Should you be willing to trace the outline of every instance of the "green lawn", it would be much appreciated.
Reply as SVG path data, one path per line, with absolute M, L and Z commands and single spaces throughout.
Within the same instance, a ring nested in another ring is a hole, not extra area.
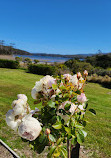
M 1 67 L 0 72 L 0 119 L 0 124 L 1 128 L 0 133 L 1 139 L 13 149 L 17 149 L 17 153 L 22 157 L 23 157 L 27 158 L 32 156 L 33 158 L 38 157 L 35 152 L 34 152 L 28 147 L 28 143 L 27 142 L 23 142 L 19 136 L 5 124 L 5 115 L 10 108 L 11 110 L 11 105 L 12 101 L 16 99 L 18 94 L 20 93 L 25 94 L 28 96 L 28 102 L 32 110 L 33 108 L 34 110 L 33 98 L 32 100 L 31 94 L 31 90 L 33 87 L 35 83 L 35 81 L 39 80 L 42 76 L 26 73 L 25 70 L 9 69 L 2 69 Z M 106 88 L 101 87 L 99 84 L 92 83 L 88 83 L 85 87 L 85 92 L 89 101 L 89 107 L 96 109 L 97 115 L 95 116 L 88 112 L 86 116 L 88 121 L 86 128 L 86 130 L 88 133 L 87 137 L 83 145 L 89 152 L 87 157 L 96 158 L 107 158 L 111 157 L 111 113 L 110 115 L 111 109 L 111 90 Z

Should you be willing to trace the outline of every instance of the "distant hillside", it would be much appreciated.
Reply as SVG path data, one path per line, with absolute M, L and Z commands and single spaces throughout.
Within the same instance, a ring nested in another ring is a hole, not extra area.
M 12 54 L 21 55 L 31 55 L 29 52 L 22 50 L 11 47 L 13 46 L 8 46 L 0 45 L 0 55 L 14 55 Z
M 41 56 L 47 56 L 58 57 L 71 58 L 85 59 L 87 56 L 92 56 L 94 54 L 80 54 L 72 55 L 68 55 L 54 54 L 40 53 L 31 53 L 32 55 Z

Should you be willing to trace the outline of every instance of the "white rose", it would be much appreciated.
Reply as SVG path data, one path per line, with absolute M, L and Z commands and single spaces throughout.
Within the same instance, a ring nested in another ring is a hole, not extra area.
M 66 104 L 70 104 L 71 105 L 69 111 L 72 115 L 73 115 L 77 107 L 78 106 L 74 104 L 69 101 L 67 101 L 63 102 L 60 106 L 59 109 L 63 109 L 63 111 Z
M 56 84 L 56 79 L 55 79 L 51 76 L 49 75 L 47 75 L 40 80 L 41 81 L 43 85 L 43 88 L 49 89 L 48 88 L 52 87 L 52 84 Z
M 40 123 L 37 119 L 33 118 L 32 115 L 28 115 L 24 117 L 22 121 L 23 121 L 20 125 L 18 129 L 18 133 L 22 138 L 32 141 L 36 139 L 39 135 L 42 129 Z
M 72 76 L 69 81 L 70 82 L 75 86 L 78 87 L 78 83 L 77 74 L 76 74 Z
M 25 112 L 26 114 L 26 102 L 24 100 L 20 99 L 16 100 L 15 99 L 12 103 L 14 114 L 14 115 L 18 115 L 22 114 L 22 116 Z
M 68 81 L 71 79 L 72 75 L 68 74 L 64 74 L 63 76 L 63 80 L 64 79 Z
M 33 99 L 37 99 L 37 96 L 38 92 L 37 92 L 35 87 L 34 87 L 31 92 L 31 95 Z
M 69 112 L 73 115 L 77 108 L 77 105 L 76 105 L 72 103 L 71 104 L 71 108 L 70 106 Z
M 23 99 L 26 103 L 28 99 L 26 95 L 24 94 L 18 94 L 17 97 L 19 99 Z
M 79 104 L 78 108 L 83 111 L 86 109 L 84 109 L 85 103 L 84 103 L 80 105 Z
M 79 105 L 78 107 L 80 110 L 84 110 L 83 105 Z
M 84 80 L 81 76 L 79 80 L 79 82 L 80 80 L 78 89 L 81 89 L 83 85 L 83 80 Z
M 19 119 L 15 119 L 14 111 L 13 110 L 9 110 L 6 115 L 6 122 L 8 126 L 12 129 L 16 131 L 21 122 L 21 120 Z

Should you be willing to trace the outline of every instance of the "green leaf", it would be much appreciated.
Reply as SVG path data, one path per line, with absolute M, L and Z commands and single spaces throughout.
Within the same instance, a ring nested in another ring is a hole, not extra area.
M 65 131 L 69 134 L 71 134 L 71 128 L 67 127 L 65 127 Z
M 34 150 L 34 146 L 31 144 L 29 144 L 29 147 Z
M 84 108 L 85 109 L 87 109 L 88 105 L 88 102 L 86 102 Z
M 55 84 L 52 84 L 52 89 L 55 90 L 59 87 Z
M 57 122 L 53 125 L 51 126 L 55 129 L 61 129 L 62 127 L 62 126 L 61 122 Z
M 77 142 L 80 144 L 84 142 L 84 135 L 82 133 L 78 132 L 77 135 Z
M 62 154 L 64 158 L 67 158 L 67 149 L 63 147 L 60 149 Z
M 59 87 L 61 88 L 59 89 L 64 90 L 65 88 L 65 86 L 63 85 Z
M 47 158 L 51 158 L 53 153 L 54 153 L 54 152 L 56 148 L 56 146 L 52 146 L 47 156 Z
M 77 137 L 73 138 L 72 137 L 71 144 L 74 145 L 77 143 Z
M 55 137 L 51 134 L 49 134 L 49 138 L 51 142 L 56 142 L 56 141 Z
M 77 94 L 81 94 L 81 91 L 79 90 L 76 91 Z
M 67 103 L 64 108 L 67 112 L 70 108 L 71 104 L 69 104 Z
M 82 129 L 84 127 L 82 125 L 76 124 L 75 127 L 79 129 Z
M 46 138 L 45 135 L 41 135 L 39 138 L 39 142 L 42 143 L 43 143 Z
M 96 111 L 93 109 L 89 109 L 90 112 L 94 115 L 96 115 Z
M 81 130 L 85 138 L 87 136 L 87 132 L 82 129 Z
M 54 103 L 51 99 L 48 103 L 48 106 L 52 108 L 55 108 L 55 101 Z
M 61 143 L 62 139 L 61 137 L 57 140 L 56 144 L 57 142 L 57 146 L 58 145 Z

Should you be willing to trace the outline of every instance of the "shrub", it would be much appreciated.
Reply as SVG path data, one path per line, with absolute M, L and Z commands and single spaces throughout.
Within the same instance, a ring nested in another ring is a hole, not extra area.
M 28 65 L 32 63 L 32 60 L 31 59 L 27 57 L 28 58 L 24 58 L 23 61 L 25 63 Z
M 54 63 L 54 65 L 56 68 L 56 74 L 59 75 L 67 74 L 71 74 L 71 72 L 69 68 L 64 64 L 58 63 Z
M 82 72 L 81 73 L 85 70 L 87 70 L 89 74 L 92 74 L 93 67 L 90 63 L 82 62 L 84 61 L 80 61 L 73 59 L 71 59 L 65 62 L 65 64 L 66 66 L 70 68 L 70 69 L 74 74 L 78 72 Z
M 0 59 L 0 67 L 3 68 L 8 68 L 15 69 L 19 68 L 19 62 L 17 61 L 10 60 L 4 59 Z
M 19 62 L 22 61 L 22 57 L 19 57 L 17 56 L 16 55 L 15 60 Z
M 101 76 L 96 75 L 98 74 L 94 74 L 92 75 L 87 77 L 87 81 L 101 84 L 108 88 L 111 88 L 111 77 L 107 76 L 109 75 Z
M 55 66 L 47 65 L 43 64 L 39 64 L 35 65 L 36 64 L 30 64 L 28 67 L 28 71 L 35 74 L 42 75 L 55 75 L 56 74 L 56 70 Z
M 37 64 L 39 61 L 40 60 L 34 59 L 34 64 Z
M 107 75 L 111 77 L 111 70 L 102 69 L 99 67 L 94 69 L 93 69 L 92 73 L 96 74 L 95 73 L 98 75 L 103 76 Z

